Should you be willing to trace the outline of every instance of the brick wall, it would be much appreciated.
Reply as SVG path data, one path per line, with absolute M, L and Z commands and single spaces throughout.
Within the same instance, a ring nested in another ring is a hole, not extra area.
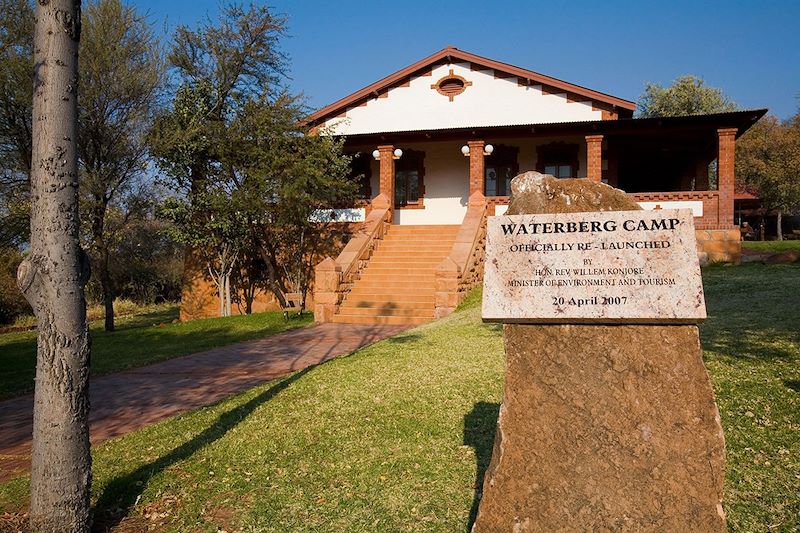
M 586 138 L 587 160 L 587 168 L 586 175 L 588 179 L 599 184 L 602 179 L 602 145 L 603 135 L 588 135 Z
M 470 182 L 469 195 L 470 196 L 477 192 L 483 195 L 484 191 L 485 167 L 484 152 L 485 142 L 481 140 L 479 141 L 470 141 L 467 143 L 469 147 L 469 178 Z
M 694 219 L 696 229 L 734 229 L 731 207 L 731 220 L 726 223 L 721 210 L 721 193 L 718 191 L 679 191 L 675 192 L 643 193 L 635 193 L 630 195 L 636 202 L 656 202 L 679 201 L 703 201 L 703 216 Z
M 737 132 L 736 128 L 718 129 L 718 187 L 720 207 L 719 213 L 720 223 L 720 227 L 727 227 L 734 225 L 734 182 L 735 178 L 734 174 L 735 148 L 735 137 Z

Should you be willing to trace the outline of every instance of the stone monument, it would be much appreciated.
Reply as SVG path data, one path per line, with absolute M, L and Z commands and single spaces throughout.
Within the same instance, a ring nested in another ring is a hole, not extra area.
M 511 205 L 505 216 L 491 218 L 488 224 L 483 319 L 503 322 L 506 359 L 505 383 L 491 463 L 486 473 L 474 532 L 593 531 L 726 531 L 722 500 L 724 472 L 724 439 L 711 384 L 702 361 L 697 324 L 706 317 L 691 215 L 680 211 L 644 211 L 622 191 L 586 180 L 562 180 L 530 171 L 513 179 Z

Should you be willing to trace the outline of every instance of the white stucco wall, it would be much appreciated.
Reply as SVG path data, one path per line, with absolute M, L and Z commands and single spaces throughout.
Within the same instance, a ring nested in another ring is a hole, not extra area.
M 455 63 L 448 65 L 440 65 L 434 68 L 431 75 L 412 78 L 408 87 L 397 87 L 389 90 L 387 98 L 372 98 L 365 105 L 348 109 L 345 118 L 331 118 L 324 124 L 335 134 L 355 134 L 481 126 L 489 126 L 594 120 L 602 119 L 601 110 L 593 111 L 591 102 L 568 102 L 565 94 L 543 94 L 540 85 L 519 86 L 516 78 L 495 78 L 493 70 L 471 71 L 468 63 Z M 462 93 L 450 100 L 430 87 L 448 74 L 452 68 L 453 73 L 473 83 Z
M 422 209 L 395 209 L 394 224 L 419 224 L 428 225 L 461 224 L 466 213 L 469 188 L 469 172 L 468 159 L 460 153 L 461 144 L 453 142 L 431 142 L 433 143 L 410 144 L 401 148 L 425 151 L 424 165 L 425 169 L 424 182 L 425 190 Z

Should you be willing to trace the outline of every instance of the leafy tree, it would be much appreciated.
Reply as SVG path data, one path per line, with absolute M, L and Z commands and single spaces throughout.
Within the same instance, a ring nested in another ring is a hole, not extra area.
M 33 119 L 32 123 L 31 208 L 30 252 L 18 269 L 18 286 L 32 307 L 38 323 L 37 359 L 34 400 L 30 519 L 30 530 L 40 532 L 88 532 L 90 523 L 89 504 L 91 473 L 88 422 L 88 382 L 90 345 L 83 288 L 89 276 L 88 258 L 79 245 L 77 126 L 78 106 L 78 57 L 81 23 L 79 0 L 38 1 L 35 6 Z
M 218 290 L 220 316 L 230 316 L 232 304 L 231 291 L 231 279 L 234 269 L 238 266 L 245 243 L 246 233 L 245 218 L 228 191 L 216 184 L 206 186 L 203 192 L 194 196 L 191 202 L 171 197 L 165 201 L 160 210 L 161 217 L 171 222 L 167 229 L 168 234 L 175 240 L 190 247 L 201 261 Z
M 33 89 L 30 74 L 33 67 L 33 44 L 34 22 L 33 9 L 28 0 L 0 0 L 0 85 L 3 89 L 0 93 L 0 247 L 17 247 L 29 240 L 29 218 L 30 214 L 28 181 L 31 168 L 31 130 Z
M 165 68 L 156 39 L 149 24 L 130 7 L 117 0 L 97 0 L 84 11 L 84 29 L 81 41 L 80 114 L 79 146 L 81 178 L 82 210 L 86 219 L 86 230 L 94 274 L 99 283 L 105 308 L 105 331 L 114 331 L 114 314 L 113 303 L 116 293 L 110 267 L 113 243 L 128 220 L 136 215 L 137 200 L 129 198 L 146 168 L 147 158 L 146 134 L 152 122 L 158 103 L 159 91 L 164 80 Z M 112 221 L 107 215 L 111 207 L 128 212 Z
M 301 292 L 305 301 L 314 266 L 319 260 L 319 253 L 330 249 L 339 235 L 333 229 L 334 221 L 322 215 L 335 208 L 353 205 L 358 185 L 348 178 L 349 158 L 342 155 L 341 141 L 329 135 L 313 135 L 300 124 L 304 111 L 299 99 L 283 93 L 272 102 L 264 100 L 250 101 L 240 109 L 229 130 L 230 142 L 221 159 L 224 169 L 236 184 L 239 204 L 246 213 L 251 245 L 258 254 L 261 263 L 266 269 L 266 284 L 282 304 L 285 292 Z
M 777 213 L 778 240 L 782 240 L 783 236 L 781 227 L 783 214 L 794 214 L 800 212 L 800 112 L 783 123 L 773 115 L 764 117 L 752 127 L 736 143 L 736 166 L 737 180 L 741 186 L 754 192 L 764 203 L 767 208 Z
M 172 189 L 192 197 L 202 191 L 208 178 L 217 171 L 219 144 L 224 143 L 225 130 L 237 108 L 249 99 L 268 93 L 286 71 L 285 58 L 276 47 L 285 30 L 285 17 L 273 14 L 267 7 L 251 5 L 246 9 L 240 3 L 224 7 L 218 26 L 209 21 L 195 30 L 182 26 L 177 29 L 173 45 L 167 58 L 181 85 L 175 97 L 172 110 L 159 116 L 150 135 L 150 145 Z
M 702 79 L 691 75 L 687 75 L 677 78 L 669 87 L 664 87 L 658 84 L 646 83 L 645 89 L 637 104 L 637 115 L 642 118 L 665 116 L 677 116 L 707 114 L 733 111 L 737 109 L 736 104 L 719 89 L 707 86 Z

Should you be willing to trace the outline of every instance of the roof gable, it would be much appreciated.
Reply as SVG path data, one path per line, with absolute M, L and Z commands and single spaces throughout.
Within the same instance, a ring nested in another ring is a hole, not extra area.
M 593 115 L 571 112 L 562 106 L 561 112 L 551 113 L 549 120 L 586 120 L 606 118 L 629 118 L 636 105 L 632 102 L 566 82 L 532 71 L 472 54 L 453 47 L 448 47 L 315 112 L 308 119 L 309 125 L 329 127 L 336 123 L 335 133 L 364 133 L 364 126 L 342 127 L 342 119 L 351 119 L 353 114 L 363 117 L 365 113 L 363 109 L 354 113 L 350 111 L 369 106 L 381 99 L 388 98 L 390 91 L 401 94 L 398 89 L 407 88 L 419 78 L 426 78 L 429 89 L 436 89 L 437 78 L 433 74 L 439 75 L 454 66 L 456 78 L 465 71 L 475 73 L 486 84 L 486 73 L 498 80 L 505 80 L 504 84 L 496 84 L 492 87 L 509 97 L 508 86 L 512 83 L 521 89 L 517 94 L 525 92 L 546 96 L 554 95 L 559 97 L 563 103 L 579 103 L 590 106 L 591 110 L 597 112 Z M 465 95 L 476 92 L 472 88 L 464 94 L 455 96 L 455 100 L 466 100 Z M 531 101 L 516 102 L 525 109 Z M 388 131 L 399 129 L 388 124 Z M 552 98 L 549 105 L 559 105 Z M 445 125 L 451 127 L 459 125 L 457 122 Z M 472 81 L 465 80 L 469 86 Z

